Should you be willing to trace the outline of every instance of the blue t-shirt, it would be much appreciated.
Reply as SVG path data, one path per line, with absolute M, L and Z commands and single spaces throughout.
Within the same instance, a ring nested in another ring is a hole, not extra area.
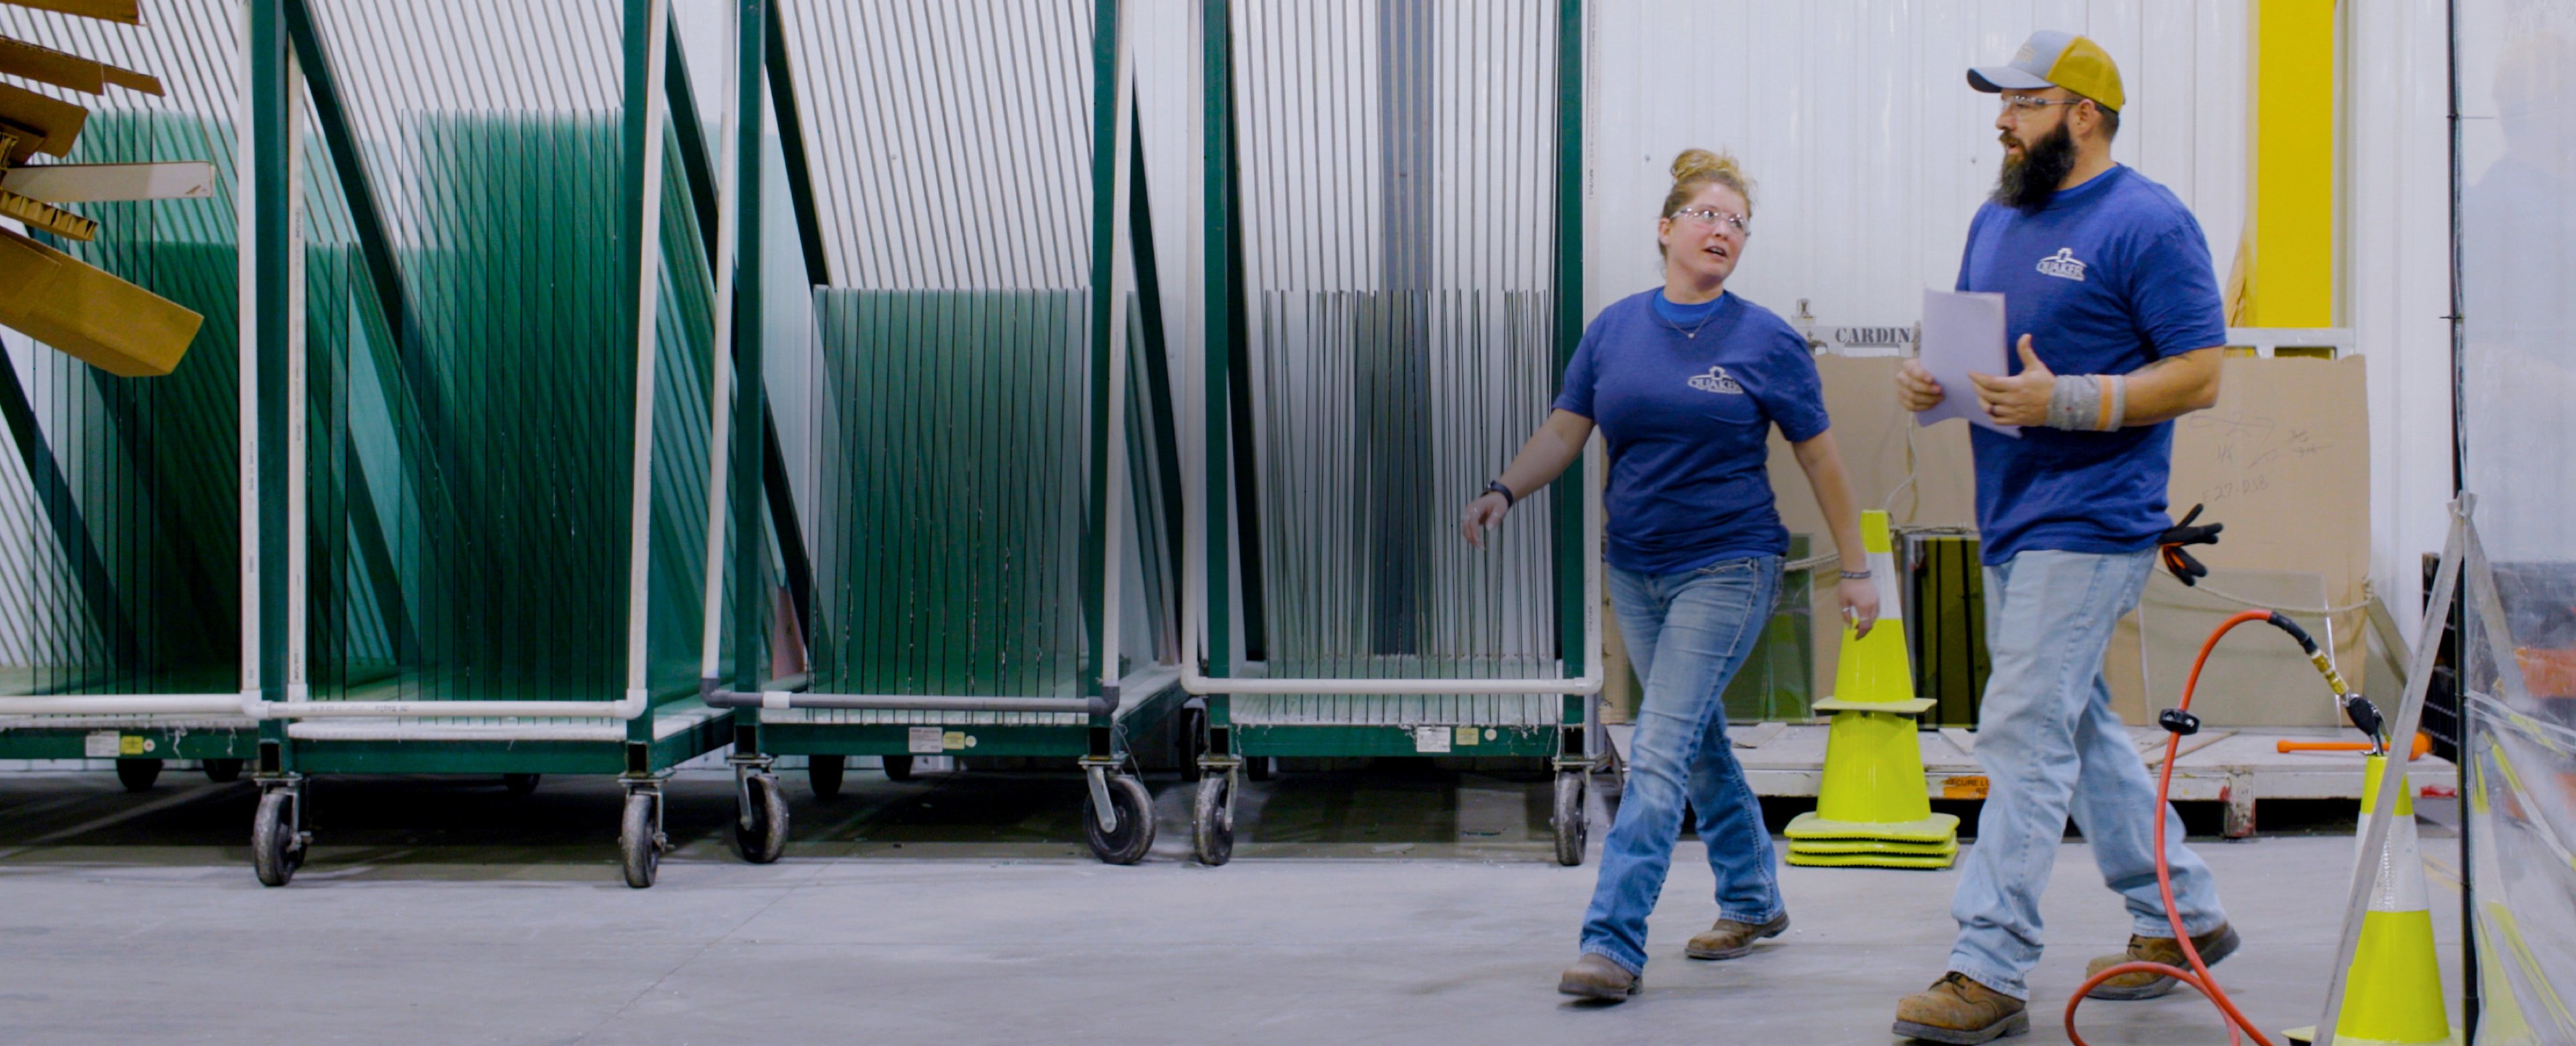
M 2029 333 L 2037 356 L 2056 374 L 2127 374 L 2159 359 L 2225 343 L 2224 315 L 2209 248 L 2197 221 L 2169 190 L 2121 165 L 2058 194 L 2036 214 L 1989 202 L 1974 216 L 1956 289 L 2005 294 L 2007 345 Z M 2104 433 L 2023 427 L 2019 440 L 1980 428 L 1971 429 L 1983 561 L 1997 566 L 2022 551 L 2049 550 L 2110 554 L 2147 549 L 2171 523 L 2165 512 L 2173 426 L 2167 422 Z M 2010 372 L 2023 369 L 2016 349 L 2010 353 Z M 1974 395 L 1974 389 L 1946 389 L 1949 396 Z
M 1616 301 L 1591 322 L 1567 369 L 1564 388 L 1553 406 L 1595 421 L 1608 447 L 1606 560 L 1615 567 L 1643 574 L 1674 574 L 1733 557 L 1786 554 L 1789 537 L 1777 514 L 1766 467 L 1768 430 L 1775 422 L 1792 442 L 1812 438 L 1828 429 L 1818 372 L 1804 338 L 1776 315 L 1729 292 L 1707 307 L 1673 305 L 1654 289 Z

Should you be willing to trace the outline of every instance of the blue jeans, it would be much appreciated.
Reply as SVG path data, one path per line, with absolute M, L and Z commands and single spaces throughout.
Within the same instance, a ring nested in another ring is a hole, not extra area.
M 1635 974 L 1644 969 L 1646 920 L 1661 892 L 1680 830 L 1686 800 L 1693 809 L 1715 878 L 1719 917 L 1760 925 L 1780 915 L 1784 907 L 1777 885 L 1776 856 L 1758 804 L 1728 741 L 1721 695 L 1754 648 L 1779 594 L 1782 563 L 1777 555 L 1726 560 L 1692 571 L 1652 577 L 1609 567 L 1610 590 L 1630 658 L 1643 685 L 1621 804 L 1604 846 L 1597 887 L 1582 928 L 1581 951 L 1605 956 Z
M 2089 845 L 2106 885 L 2124 897 L 2137 935 L 2163 938 L 2172 934 L 2157 886 L 2153 834 L 2159 812 L 2166 822 L 2167 856 L 2186 930 L 2196 936 L 2225 922 L 2209 868 L 2182 844 L 2184 827 L 2170 806 L 2158 807 L 2152 782 L 2127 730 L 2112 709 L 2101 663 L 2115 622 L 2136 605 L 2156 555 L 2152 549 L 2131 554 L 2026 551 L 1985 572 L 1986 628 L 1993 667 L 1983 697 L 1974 752 L 1991 785 L 1954 899 L 1952 914 L 1960 927 L 1948 968 L 2002 993 L 2027 1000 L 2025 976 L 2042 955 L 2040 902 L 2070 814 Z

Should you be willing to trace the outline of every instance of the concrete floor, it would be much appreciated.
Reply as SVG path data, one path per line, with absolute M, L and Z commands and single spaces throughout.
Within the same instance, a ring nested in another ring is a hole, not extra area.
M 316 798 L 317 854 L 288 889 L 261 889 L 247 867 L 253 791 L 174 770 L 149 794 L 125 795 L 108 774 L 0 774 L 0 1040 L 11 1042 L 677 1043 L 754 1041 L 1549 1042 L 1885 1043 L 1892 1002 L 1939 974 L 1953 927 L 1946 910 L 1956 873 L 1787 869 L 1793 931 L 1745 959 L 1707 964 L 1679 958 L 1680 943 L 1712 917 L 1710 874 L 1688 842 L 1655 918 L 1646 994 L 1614 1008 L 1569 1004 L 1553 993 L 1596 873 L 1548 862 L 1544 780 L 1436 772 L 1294 774 L 1250 788 L 1236 863 L 1212 870 L 1186 860 L 1188 786 L 1156 779 L 1162 837 L 1147 864 L 1117 869 L 1091 862 L 1080 841 L 1072 776 L 968 773 L 903 785 L 853 768 L 847 796 L 825 804 L 787 773 L 797 839 L 776 866 L 743 865 L 724 842 L 732 789 L 722 776 L 691 774 L 674 783 L 670 831 L 681 845 L 652 891 L 616 883 L 614 784 L 550 778 L 534 795 L 513 799 L 494 780 L 324 780 Z M 2248 944 L 2221 972 L 2241 1005 L 2268 1029 L 2312 1023 L 2323 999 L 2352 841 L 2332 832 L 2202 845 Z M 2062 848 L 2046 907 L 2053 947 L 2035 978 L 2033 1042 L 2065 1042 L 2058 1017 L 2085 959 L 2122 943 L 2127 922 L 2078 841 Z M 2088 1003 L 2085 1024 L 2094 1043 L 2213 1043 L 2223 1037 L 2206 1003 L 2180 993 L 2151 1003 Z M 2446 845 L 2430 841 L 2436 926 L 2455 990 L 2458 903 Z

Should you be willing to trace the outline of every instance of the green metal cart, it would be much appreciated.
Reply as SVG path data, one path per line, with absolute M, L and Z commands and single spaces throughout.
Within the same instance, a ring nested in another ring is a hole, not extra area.
M 1559 862 L 1583 861 L 1589 773 L 1598 766 L 1599 512 L 1580 462 L 1549 490 L 1528 496 L 1482 554 L 1460 541 L 1456 516 L 1540 423 L 1581 332 L 1581 4 L 1576 0 L 1423 4 L 1209 0 L 1203 14 L 1206 153 L 1205 487 L 1196 535 L 1206 568 L 1190 643 L 1206 660 L 1185 686 L 1204 698 L 1202 778 L 1194 809 L 1194 850 L 1209 865 L 1231 859 L 1237 778 L 1286 757 L 1478 755 L 1544 759 L 1557 773 L 1553 821 Z
M 239 383 L 245 379 L 231 323 L 238 304 L 233 118 L 238 92 L 229 60 L 230 15 L 198 5 L 177 5 L 147 26 L 110 25 L 69 15 L 0 8 L 0 34 L 68 51 L 108 57 L 159 76 L 159 94 L 111 85 L 96 93 L 29 85 L 92 111 L 64 164 L 161 163 L 186 186 L 177 197 L 59 201 L 101 225 L 92 242 L 44 237 L 51 245 L 204 315 L 205 323 L 174 373 L 156 378 L 120 378 L 10 332 L 0 336 L 9 364 L 0 370 L 0 415 L 11 450 L 0 463 L 0 696 L 0 760 L 110 759 L 128 789 L 149 789 L 169 760 L 197 760 L 216 782 L 236 779 L 251 753 L 255 734 L 242 704 L 241 586 L 259 570 L 240 555 Z
M 877 756 L 898 780 L 922 757 L 1057 759 L 1085 775 L 1087 842 L 1108 863 L 1140 861 L 1155 838 L 1151 798 L 1136 772 L 1133 741 L 1170 727 L 1178 689 L 1178 450 L 1149 234 L 1124 235 L 1145 221 L 1124 23 L 1116 0 L 1020 0 L 980 14 L 932 0 L 853 7 L 816 0 L 742 0 L 736 7 L 733 137 L 728 138 L 726 306 L 734 324 L 715 387 L 732 389 L 729 419 L 720 407 L 710 471 L 732 519 L 711 521 L 708 576 L 733 578 L 731 606 L 709 599 L 703 662 L 707 703 L 734 710 L 741 852 L 752 861 L 775 860 L 789 832 L 774 759 L 804 755 L 817 794 L 836 794 L 849 756 Z M 805 549 L 757 542 L 762 501 L 749 483 L 776 396 L 809 418 L 812 590 L 783 636 L 770 579 Z M 773 338 L 780 315 L 809 319 L 805 345 Z M 781 270 L 811 294 L 781 293 Z
M 730 715 L 699 700 L 694 662 L 714 318 L 712 275 L 687 148 L 699 131 L 665 0 L 597 0 L 550 9 L 374 0 L 250 0 L 241 43 L 248 67 L 244 227 L 259 230 L 248 252 L 242 325 L 251 476 L 243 485 L 263 564 L 253 600 L 246 708 L 259 722 L 253 862 L 263 884 L 284 885 L 310 848 L 308 782 L 330 774 L 496 774 L 521 791 L 548 773 L 614 775 L 626 788 L 620 835 L 625 882 L 651 885 L 663 850 L 661 782 L 675 765 L 728 743 Z

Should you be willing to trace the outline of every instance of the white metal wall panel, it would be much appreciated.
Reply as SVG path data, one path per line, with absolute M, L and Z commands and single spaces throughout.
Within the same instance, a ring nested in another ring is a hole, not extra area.
M 2035 28 L 2066 28 L 2095 37 L 2119 61 L 2130 100 L 2113 156 L 2170 187 L 2199 215 L 2222 275 L 2232 259 L 2244 213 L 2247 0 L 1818 0 L 1794 5 L 1741 0 L 1651 0 L 1595 5 L 1589 51 L 1587 302 L 1593 309 L 1661 281 L 1652 230 L 1673 155 L 1691 145 L 1732 151 L 1755 181 L 1756 236 L 1730 289 L 1788 316 L 1806 298 L 1817 317 L 1837 322 L 1911 322 L 1921 288 L 1952 286 L 1968 221 L 1992 184 L 1998 158 L 1993 101 L 1964 85 L 1965 67 L 2004 61 Z
M 2346 4 L 2345 49 L 2345 213 L 2358 217 L 2343 224 L 2345 314 L 2368 360 L 2373 588 L 2410 637 L 2422 614 L 2421 554 L 2439 551 L 2445 536 L 2452 485 L 2452 370 L 2449 317 L 2448 29 L 2442 4 Z M 2479 149 L 2492 121 L 2491 75 L 2463 69 L 2462 104 L 2468 121 L 2463 170 L 2472 182 L 2495 158 Z M 2482 53 L 2464 39 L 2463 56 Z

